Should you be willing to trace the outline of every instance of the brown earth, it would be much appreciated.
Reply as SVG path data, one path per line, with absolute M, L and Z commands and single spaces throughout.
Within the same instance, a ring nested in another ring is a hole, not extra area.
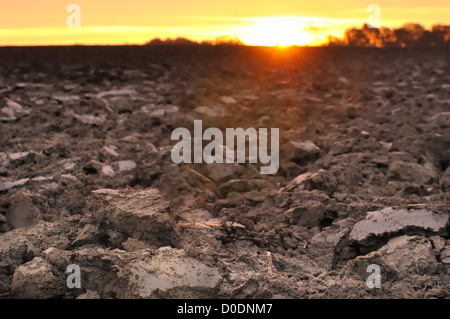
M 0 48 L 0 298 L 449 298 L 450 278 L 450 65 L 448 52 L 439 49 L 273 48 L 185 46 L 119 47 Z M 174 164 L 170 157 L 172 131 L 180 126 L 192 129 L 194 120 L 203 120 L 203 128 L 280 128 L 280 169 L 276 175 L 260 175 L 260 164 Z M 73 263 L 81 268 L 81 288 L 68 289 L 66 268 Z M 366 283 L 372 263 L 380 267 L 381 288 L 370 288 Z

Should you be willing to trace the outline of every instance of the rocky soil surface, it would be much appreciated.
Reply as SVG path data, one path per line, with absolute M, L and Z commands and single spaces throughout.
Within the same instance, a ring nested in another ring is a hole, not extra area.
M 242 47 L 127 47 L 0 48 L 0 298 L 450 298 L 450 58 L 447 52 L 436 50 L 319 48 L 274 49 Z M 280 128 L 280 169 L 276 175 L 260 175 L 259 164 L 174 164 L 170 156 L 172 131 L 179 127 L 193 128 L 193 120 L 203 120 L 203 128 Z M 81 288 L 67 288 L 68 266 L 74 264 L 81 268 Z M 373 264 L 380 266 L 381 288 L 370 288 L 366 282 Z

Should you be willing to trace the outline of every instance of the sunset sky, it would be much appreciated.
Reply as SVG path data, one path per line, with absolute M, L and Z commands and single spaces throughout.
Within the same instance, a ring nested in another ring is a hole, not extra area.
M 418 22 L 428 28 L 437 23 L 450 25 L 450 0 L 373 0 L 369 1 L 353 0 L 329 0 L 313 1 L 291 0 L 232 0 L 222 1 L 200 0 L 166 0 L 162 1 L 144 0 L 117 1 L 113 0 L 19 0 L 17 1 L 2 1 L 0 12 L 0 45 L 120 44 L 142 44 L 155 37 L 166 38 L 184 37 L 198 41 L 209 40 L 222 36 L 237 37 L 246 44 L 255 45 L 287 45 L 291 44 L 306 45 L 320 44 L 325 41 L 328 34 L 342 36 L 345 29 L 353 26 L 360 27 L 366 22 L 371 13 L 366 11 L 367 5 L 376 4 L 381 8 L 381 26 L 398 27 L 407 22 Z M 81 28 L 69 28 L 66 22 L 71 13 L 65 12 L 69 4 L 77 4 L 81 10 Z

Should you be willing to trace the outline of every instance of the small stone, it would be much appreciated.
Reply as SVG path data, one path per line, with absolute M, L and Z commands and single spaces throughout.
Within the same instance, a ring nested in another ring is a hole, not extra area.
M 10 272 L 12 271 L 30 257 L 32 248 L 31 244 L 28 238 L 21 233 L 17 229 L 1 235 L 0 246 L 0 273 L 6 271 Z
M 155 117 L 161 117 L 169 115 L 175 113 L 179 111 L 179 107 L 172 105 L 167 105 L 162 108 L 157 109 L 152 111 L 150 114 L 150 116 Z
M 158 190 L 154 189 L 147 189 L 143 191 L 134 191 L 103 189 L 92 191 L 92 194 L 88 200 L 86 206 L 89 212 L 91 212 L 95 220 L 110 225 L 111 228 L 136 239 L 145 241 L 156 246 L 169 245 L 176 245 L 178 238 L 175 216 L 171 214 L 169 207 L 169 203 L 162 199 Z
M 315 201 L 306 201 L 303 205 L 291 208 L 284 213 L 291 219 L 291 223 L 311 228 L 311 227 L 318 226 L 324 215 L 325 210 L 324 206 L 321 202 Z
M 30 114 L 30 110 L 25 109 L 19 104 L 7 98 L 5 98 L 6 103 L 5 107 L 1 108 L 1 112 L 5 115 L 7 116 L 3 117 L 0 117 L 0 120 L 6 122 L 10 122 L 15 121 L 21 116 Z
M 53 275 L 51 265 L 43 259 L 39 257 L 35 257 L 34 259 L 16 268 L 13 277 L 11 285 L 11 293 L 14 298 L 21 299 L 47 299 L 60 297 L 64 294 L 65 286 L 58 278 Z
M 392 147 L 393 143 L 389 143 L 382 141 L 378 142 L 387 150 L 389 151 Z
M 119 90 L 113 90 L 101 92 L 98 95 L 97 93 L 97 97 L 102 98 L 114 96 L 124 96 L 136 95 L 137 93 L 135 90 L 131 89 L 121 89 Z
M 344 85 L 348 85 L 349 83 L 348 79 L 347 79 L 344 77 L 338 77 L 338 83 Z
M 137 165 L 134 161 L 130 160 L 127 160 L 123 161 L 119 161 L 119 171 L 121 172 L 126 171 L 130 171 L 137 167 L 135 166 Z
M 392 239 L 384 246 L 377 251 L 382 255 L 385 262 L 399 272 L 415 273 L 421 275 L 427 274 L 432 275 L 436 273 L 438 268 L 438 264 L 430 242 L 427 239 L 420 236 L 400 236 Z
M 224 96 L 220 98 L 220 100 L 223 104 L 230 105 L 236 104 L 237 102 L 233 97 L 225 96 Z
M 67 110 L 64 114 L 64 115 L 75 118 L 76 119 L 80 121 L 81 123 L 89 125 L 96 125 L 98 126 L 103 124 L 106 120 L 106 116 L 102 114 L 102 115 L 97 116 L 89 114 L 82 114 L 82 115 L 74 113 L 73 110 Z
M 14 161 L 25 158 L 31 153 L 28 152 L 20 152 L 16 153 L 9 153 L 8 156 L 11 161 Z
M 65 91 L 70 91 L 75 90 L 79 88 L 79 85 L 74 83 L 70 83 L 72 84 L 67 84 L 63 85 L 64 92 Z
M 220 108 L 211 106 L 197 106 L 193 111 L 200 114 L 204 116 L 213 117 L 219 117 L 222 112 Z
M 20 111 L 19 112 L 23 110 L 23 107 L 18 103 L 8 98 L 5 98 L 5 99 L 7 106 L 12 108 L 16 111 Z
M 72 181 L 77 182 L 79 181 L 77 177 L 71 174 L 61 174 L 60 176 L 62 180 L 62 181 L 66 182 L 64 181 Z
M 393 161 L 389 167 L 388 178 L 391 180 L 397 180 L 416 183 L 420 185 L 433 183 L 438 180 L 437 174 L 433 168 L 429 165 L 422 165 L 415 163 L 406 162 L 400 161 Z
M 73 103 L 78 102 L 80 101 L 80 97 L 77 95 L 58 95 L 54 94 L 56 95 L 52 95 L 52 99 L 60 102 L 67 103 Z
M 265 192 L 254 191 L 250 191 L 243 194 L 244 198 L 251 201 L 256 202 L 262 202 L 266 199 L 267 195 Z
M 115 175 L 114 169 L 109 165 L 104 165 L 102 168 L 101 172 L 105 175 L 110 177 L 114 177 Z
M 48 177 L 42 176 L 37 176 L 39 177 L 35 177 L 30 180 L 31 181 L 35 182 L 39 182 L 53 180 L 53 176 Z
M 72 162 L 67 162 L 69 163 L 65 163 L 63 167 L 66 170 L 72 170 L 76 165 L 76 164 Z
M 161 117 L 172 114 L 178 112 L 179 112 L 179 107 L 174 105 L 167 104 L 165 105 L 153 104 L 149 104 L 141 107 L 141 111 L 146 114 L 147 114 L 152 117 Z
M 294 141 L 290 141 L 285 148 L 282 149 L 282 157 L 288 158 L 292 161 L 300 165 L 305 164 L 318 158 L 320 154 L 320 148 L 315 145 L 312 141 L 304 141 L 300 142 Z
M 212 293 L 218 286 L 222 279 L 219 272 L 216 268 L 212 268 L 193 258 L 188 256 L 184 250 L 176 249 L 169 247 L 163 247 L 158 250 L 154 256 L 148 257 L 143 260 L 139 260 L 129 263 L 122 273 L 126 274 L 129 287 L 132 287 L 134 297 L 143 298 L 151 298 L 165 292 L 172 291 L 179 298 L 188 298 L 195 291 L 200 291 L 206 293 Z
M 342 270 L 342 274 L 347 278 L 351 278 L 355 280 L 360 281 L 365 284 L 370 274 L 367 270 L 370 265 L 376 265 L 380 267 L 381 278 L 380 283 L 382 288 L 384 283 L 387 281 L 394 281 L 398 279 L 398 275 L 396 269 L 391 266 L 384 260 L 382 255 L 378 252 L 373 252 L 363 256 L 359 256 L 347 262 L 345 266 Z
M 310 153 L 314 153 L 320 150 L 312 141 L 297 142 L 291 141 L 291 144 L 295 146 L 297 148 Z
M 14 109 L 10 107 L 3 107 L 1 110 L 1 112 L 8 116 L 6 117 L 1 117 L 1 120 L 4 121 L 14 121 L 18 118 L 15 115 Z
M 108 146 L 104 146 L 103 148 L 108 154 L 112 156 L 117 157 L 119 156 L 119 153 L 117 151 L 117 147 L 113 146 L 115 145 L 112 145 Z
M 42 256 L 53 265 L 57 267 L 60 270 L 65 272 L 65 271 L 70 263 L 70 256 L 71 252 L 55 248 L 56 247 L 51 247 L 42 252 Z
M 27 178 L 25 178 L 12 182 L 4 182 L 0 183 L 0 191 L 3 191 L 8 190 L 12 188 L 22 186 L 26 184 L 31 179 Z
M 448 214 L 435 213 L 431 211 L 423 209 L 417 210 L 409 210 L 403 209 L 385 208 L 383 210 L 368 212 L 365 220 L 363 220 L 355 224 L 350 234 L 349 239 L 359 241 L 365 240 L 372 236 L 381 236 L 396 232 L 409 227 L 416 227 L 429 230 L 437 233 L 445 228 L 449 218 Z

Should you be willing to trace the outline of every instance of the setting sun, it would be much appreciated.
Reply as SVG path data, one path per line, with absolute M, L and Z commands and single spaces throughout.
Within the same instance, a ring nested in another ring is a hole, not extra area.
M 254 19 L 253 24 L 247 27 L 242 27 L 239 38 L 247 45 L 266 46 L 278 46 L 307 45 L 313 45 L 317 44 L 317 40 L 309 31 L 305 30 L 305 26 L 298 18 L 290 17 L 270 17 L 264 18 Z

